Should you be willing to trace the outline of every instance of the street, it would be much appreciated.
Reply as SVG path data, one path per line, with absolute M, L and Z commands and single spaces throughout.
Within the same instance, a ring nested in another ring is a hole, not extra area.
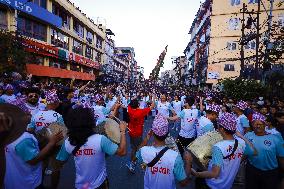
M 144 173 L 141 168 L 137 166 L 136 172 L 137 173 L 133 174 L 129 172 L 125 165 L 129 161 L 130 153 L 129 137 L 127 136 L 128 151 L 128 155 L 122 158 L 117 156 L 107 157 L 107 169 L 108 177 L 110 185 L 110 189 L 143 189 L 143 177 Z M 75 181 L 75 169 L 74 164 L 73 157 L 70 157 L 68 162 L 65 165 L 62 171 L 60 180 L 59 189 L 73 189 Z M 145 122 L 144 136 L 150 128 L 153 120 L 153 118 L 149 117 Z M 48 186 L 50 178 L 48 175 L 44 185 Z M 192 182 L 188 188 L 194 188 Z M 173 131 L 172 133 L 175 137 L 176 132 Z
M 138 165 L 135 174 L 129 172 L 125 165 L 129 161 L 130 153 L 129 137 L 127 136 L 128 151 L 128 155 L 124 157 L 116 157 L 118 156 L 107 157 L 107 172 L 110 185 L 110 189 L 143 189 L 143 180 L 144 172 Z M 65 165 L 61 173 L 60 183 L 58 189 L 73 189 L 75 181 L 75 169 L 74 164 L 73 157 L 70 157 L 68 162 Z M 145 136 L 147 132 L 151 127 L 153 120 L 154 119 L 150 116 L 145 121 L 144 134 Z M 190 189 L 194 189 L 194 180 L 185 188 Z M 171 136 L 177 136 L 177 132 L 175 130 L 171 130 Z M 45 184 L 48 187 L 50 178 L 48 175 Z M 242 187 L 235 186 L 234 189 L 242 189 Z M 177 185 L 177 189 L 181 189 L 182 188 Z

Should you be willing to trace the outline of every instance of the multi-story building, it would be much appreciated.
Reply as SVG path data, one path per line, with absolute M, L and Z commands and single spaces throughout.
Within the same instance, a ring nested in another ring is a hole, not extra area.
M 106 31 L 105 27 L 101 24 L 97 24 L 91 19 L 86 16 L 81 10 L 68 0 L 32 0 L 28 1 L 24 0 L 4 0 L 0 2 L 0 27 L 3 29 L 16 32 L 17 35 L 25 36 L 24 46 L 27 51 L 32 53 L 32 57 L 27 64 L 27 72 L 35 76 L 61 78 L 74 78 L 84 80 L 93 80 L 99 72 L 101 65 L 104 61 L 103 57 L 105 45 Z
M 244 2 L 246 4 L 248 12 L 257 11 L 258 7 L 258 0 L 205 0 L 205 2 L 201 4 L 201 6 L 197 13 L 189 33 L 191 34 L 191 39 L 185 50 L 185 54 L 193 69 L 193 84 L 200 84 L 215 85 L 220 79 L 229 78 L 235 78 L 240 75 L 241 61 L 241 47 L 240 42 L 242 34 L 242 19 L 246 25 L 249 19 L 252 22 L 248 29 L 245 30 L 245 36 L 249 36 L 251 34 L 256 34 L 256 14 L 245 14 L 244 20 L 241 11 Z M 249 70 L 254 68 L 256 50 L 256 41 L 255 38 L 248 41 L 244 46 L 244 71 L 248 74 L 250 74 Z M 269 21 L 270 1 L 266 1 L 262 0 L 260 8 L 260 28 L 259 32 L 260 44 L 264 44 L 265 35 L 263 35 L 267 29 L 267 21 Z M 284 4 L 280 4 L 284 0 L 273 0 L 272 16 L 273 14 L 272 23 L 278 23 L 283 26 L 284 14 Z M 272 62 L 279 64 L 284 62 L 282 58 L 276 62 Z
M 258 9 L 258 0 L 218 0 L 213 2 L 212 7 L 211 26 L 212 24 L 211 32 L 209 60 L 207 83 L 216 84 L 218 79 L 231 78 L 235 78 L 240 75 L 241 63 L 241 46 L 239 42 L 242 35 L 242 23 L 243 15 L 241 11 L 244 2 L 246 4 L 248 12 L 252 12 L 256 13 Z M 260 35 L 260 46 L 263 45 L 264 39 L 264 34 L 267 30 L 267 21 L 269 21 L 270 1 L 261 0 L 260 7 L 259 21 L 261 26 L 259 31 Z M 247 71 L 254 67 L 256 51 L 256 39 L 251 39 L 244 46 L 244 65 Z M 283 26 L 284 14 L 284 4 L 280 5 L 283 0 L 274 0 L 272 10 L 272 16 L 273 14 L 272 22 L 282 22 Z M 256 34 L 257 29 L 256 26 L 256 14 L 245 14 L 244 22 L 247 28 L 245 30 L 245 36 L 249 36 L 250 34 Z M 249 18 L 252 21 L 251 26 L 247 26 Z M 284 63 L 283 59 L 274 63 Z M 264 48 L 262 52 L 264 52 Z
M 193 84 L 204 84 L 206 83 L 206 79 L 208 63 L 208 56 L 210 40 L 210 33 L 211 23 L 210 21 L 212 5 L 212 0 L 205 0 L 205 2 L 201 4 L 201 5 L 190 28 L 189 34 L 191 34 L 191 38 L 184 52 L 188 63 L 189 63 L 189 68 L 190 66 L 193 71 L 193 76 L 191 79 Z
M 125 81 L 129 81 L 133 83 L 137 82 L 136 81 L 138 71 L 137 70 L 138 66 L 137 65 L 137 61 L 135 59 L 135 52 L 133 47 L 117 47 L 117 49 L 119 53 L 120 51 L 122 56 L 126 56 L 126 58 L 128 62 L 128 69 L 124 71 L 127 71 L 126 77 Z

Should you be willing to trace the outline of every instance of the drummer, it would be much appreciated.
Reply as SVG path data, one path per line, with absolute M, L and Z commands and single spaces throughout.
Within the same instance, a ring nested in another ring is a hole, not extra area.
M 39 89 L 35 88 L 30 88 L 28 91 L 27 100 L 25 104 L 25 105 L 29 111 L 29 112 L 31 115 L 35 115 L 40 109 L 39 102 L 40 93 Z
M 211 104 L 211 105 L 207 107 L 206 114 L 205 116 L 201 116 L 198 120 L 196 125 L 197 137 L 201 136 L 208 132 L 213 131 L 214 131 L 214 127 L 213 122 L 214 121 L 216 120 L 218 116 L 220 111 L 221 111 L 221 106 L 215 104 Z
M 115 103 L 110 109 L 104 106 L 104 99 L 102 95 L 98 94 L 96 94 L 94 100 L 95 98 L 95 101 L 96 105 L 92 107 L 94 110 L 94 112 L 96 120 L 96 125 L 98 125 L 105 121 L 107 116 L 112 112 L 110 111 L 114 111 L 113 115 L 116 115 L 118 110 L 117 105 L 119 103 Z
M 121 122 L 120 127 L 120 133 L 121 137 L 119 146 L 103 135 L 95 134 L 92 127 L 95 127 L 95 123 L 93 114 L 92 110 L 87 108 L 80 107 L 73 110 L 67 115 L 66 124 L 68 128 L 69 132 L 69 138 L 65 140 L 60 151 L 57 156 L 58 163 L 62 165 L 67 162 L 69 156 L 73 155 L 76 167 L 76 176 L 75 187 L 79 189 L 80 188 L 93 188 L 108 189 L 108 182 L 106 169 L 106 165 L 105 154 L 112 155 L 125 156 L 127 152 L 126 145 L 126 141 L 125 132 L 127 125 L 125 122 Z
M 212 158 L 209 163 L 208 171 L 197 172 L 192 168 L 192 173 L 196 178 L 202 178 L 196 180 L 196 188 L 228 189 L 232 187 L 235 177 L 238 171 L 245 147 L 245 144 L 239 142 L 233 136 L 236 131 L 236 120 L 234 115 L 229 113 L 224 113 L 218 120 L 218 131 L 223 136 L 223 140 L 214 145 L 212 149 Z
M 31 123 L 28 125 L 27 129 L 29 132 L 36 133 L 43 129 L 43 128 L 47 127 L 52 123 L 57 123 L 60 125 L 65 125 L 64 122 L 62 115 L 61 115 L 54 110 L 59 106 L 60 101 L 57 95 L 57 91 L 55 90 L 50 90 L 45 93 L 47 105 L 46 108 L 47 109 L 38 111 L 39 112 L 34 115 L 33 115 L 31 119 Z M 47 161 L 45 166 L 44 169 L 46 174 L 51 174 L 52 179 L 51 180 L 52 189 L 53 188 L 57 188 L 57 187 L 59 183 L 60 172 L 56 171 L 54 154 L 55 153 L 51 154 Z M 45 144 L 44 145 L 44 141 L 43 141 L 41 142 L 40 143 L 40 148 L 43 148 Z M 50 164 L 52 170 L 45 169 L 49 166 L 47 165 Z M 59 148 L 58 148 L 54 151 L 59 150 Z
M 182 187 L 186 186 L 189 181 L 189 177 L 190 167 L 188 163 L 191 161 L 189 153 L 184 153 L 185 167 L 181 156 L 179 153 L 171 149 L 168 149 L 165 144 L 165 140 L 167 137 L 169 132 L 169 128 L 167 119 L 163 115 L 159 114 L 155 117 L 151 131 L 147 135 L 140 147 L 142 148 L 136 153 L 137 160 L 143 165 L 146 170 L 144 177 L 144 189 L 175 189 L 176 187 L 175 180 L 177 180 Z M 153 146 L 146 146 L 149 140 L 153 135 L 154 139 Z M 154 160 L 159 153 L 161 153 L 161 157 L 155 160 Z
M 170 117 L 169 120 L 176 121 L 174 120 L 181 119 L 181 129 L 178 136 L 177 141 L 177 145 L 180 153 L 183 154 L 184 150 L 183 148 L 188 146 L 196 137 L 196 127 L 197 119 L 199 118 L 200 114 L 199 110 L 193 107 L 195 100 L 193 97 L 186 97 L 185 99 L 185 103 L 184 108 L 179 114 L 173 117 Z
M 0 170 L 5 172 L 5 179 L 4 181 L 5 189 L 13 189 L 17 188 L 22 189 L 32 189 L 36 188 L 41 184 L 42 180 L 42 161 L 47 158 L 50 152 L 54 151 L 55 146 L 58 141 L 62 140 L 63 136 L 62 133 L 58 133 L 50 138 L 48 143 L 41 151 L 39 148 L 39 144 L 37 140 L 33 135 L 28 132 L 25 132 L 30 117 L 24 112 L 19 108 L 13 105 L 7 104 L 0 104 L 1 119 L 1 126 L 3 126 L 3 118 L 5 123 L 5 119 L 8 120 L 4 132 L 5 136 L 1 135 L 0 139 L 5 139 L 0 142 L 1 151 L 3 151 L 2 147 L 5 146 L 5 157 L 4 161 L 1 153 Z M 2 188 L 2 181 L 1 179 L 0 188 Z M 0 173 L 0 177 L 2 177 L 4 173 Z M 3 162 L 7 163 L 3 165 Z
M 62 116 L 54 110 L 59 106 L 59 99 L 57 95 L 56 90 L 51 90 L 46 93 L 46 97 L 47 105 L 45 110 L 41 110 L 32 116 L 31 122 L 28 126 L 28 130 L 31 132 L 36 132 L 40 130 L 45 127 L 47 127 L 52 123 L 58 123 L 62 125 L 64 125 L 64 122 Z

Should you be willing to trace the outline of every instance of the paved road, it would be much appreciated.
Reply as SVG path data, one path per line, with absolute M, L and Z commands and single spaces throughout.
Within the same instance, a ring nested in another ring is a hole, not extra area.
M 128 170 L 125 165 L 129 161 L 130 153 L 130 146 L 128 145 L 128 154 L 127 156 L 122 158 L 114 156 L 110 157 L 107 157 L 107 171 L 110 184 L 110 189 L 143 189 L 143 175 L 144 175 L 143 171 L 139 168 L 137 170 L 135 174 L 130 174 Z M 64 167 L 61 173 L 61 177 L 60 182 L 59 189 L 73 189 L 74 187 L 75 175 L 75 170 L 73 158 L 70 158 L 68 162 Z M 145 135 L 150 128 L 153 120 L 152 118 L 148 118 L 145 122 L 145 126 L 144 133 Z M 187 187 L 185 188 L 189 189 L 194 189 L 194 184 L 193 182 Z M 47 178 L 45 182 L 47 186 L 50 178 Z M 175 136 L 178 134 L 176 132 L 172 131 L 172 135 Z M 128 142 L 127 144 L 129 144 L 129 137 L 127 137 Z M 177 186 L 177 189 L 181 188 Z M 237 188 L 240 189 L 242 188 Z

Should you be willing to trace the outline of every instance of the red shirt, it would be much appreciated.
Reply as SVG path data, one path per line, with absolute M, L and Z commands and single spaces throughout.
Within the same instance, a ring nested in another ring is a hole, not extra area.
M 150 108 L 140 109 L 133 109 L 129 106 L 128 105 L 129 123 L 128 125 L 129 129 L 129 135 L 132 137 L 139 137 L 143 135 L 143 129 L 145 116 L 147 116 L 151 110 Z

